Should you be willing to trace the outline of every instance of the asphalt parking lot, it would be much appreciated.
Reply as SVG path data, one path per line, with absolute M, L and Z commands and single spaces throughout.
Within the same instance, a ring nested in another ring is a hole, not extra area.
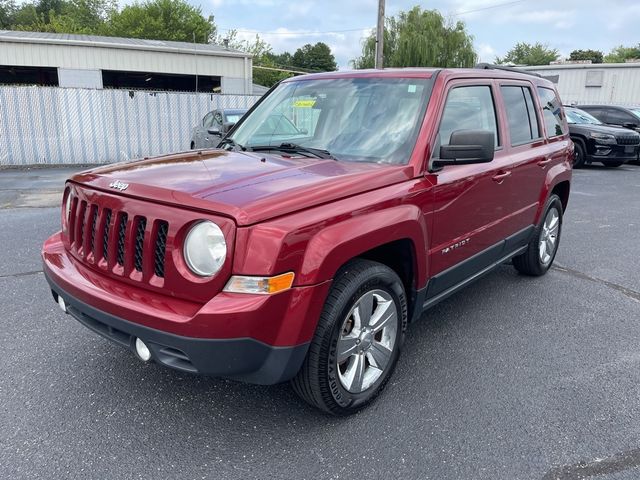
M 344 420 L 325 416 L 300 402 L 287 385 L 264 387 L 182 374 L 136 360 L 131 353 L 96 336 L 56 308 L 40 269 L 39 246 L 59 225 L 59 207 L 33 207 L 53 204 L 67 171 L 0 172 L 0 291 L 4 296 L 0 327 L 0 479 L 44 478 L 247 479 L 401 478 L 406 479 L 640 479 L 640 260 L 638 242 L 640 230 L 640 166 L 625 166 L 619 169 L 591 168 L 576 171 L 556 267 L 543 278 L 523 278 L 507 265 L 426 313 L 420 322 L 412 325 L 397 371 L 384 394 L 367 410 Z M 30 189 L 35 185 L 47 195 L 39 196 Z

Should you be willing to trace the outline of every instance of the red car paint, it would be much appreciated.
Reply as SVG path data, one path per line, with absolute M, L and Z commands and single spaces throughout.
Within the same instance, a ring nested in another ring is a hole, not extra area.
M 374 248 L 396 240 L 410 241 L 415 290 L 425 287 L 429 278 L 480 252 L 521 229 L 538 223 L 547 197 L 562 184 L 566 204 L 573 146 L 567 134 L 516 147 L 502 146 L 491 163 L 451 166 L 431 173 L 428 167 L 448 89 L 453 85 L 469 83 L 495 86 L 504 82 L 551 86 L 546 80 L 501 71 L 439 70 L 414 150 L 406 165 L 340 162 L 301 157 L 289 158 L 280 155 L 214 150 L 183 153 L 96 169 L 73 176 L 68 183 L 77 201 L 84 200 L 146 217 L 149 235 L 156 219 L 168 220 L 167 251 L 172 255 L 164 278 L 157 277 L 148 265 L 142 272 L 134 270 L 130 256 L 122 267 L 113 262 L 115 251 L 108 252 L 110 261 L 96 260 L 88 251 L 87 234 L 83 251 L 72 248 L 65 234 L 57 233 L 45 242 L 42 254 L 47 275 L 65 291 L 97 309 L 141 325 L 182 336 L 213 339 L 251 338 L 272 346 L 295 346 L 311 340 L 334 274 L 345 262 Z M 222 271 L 209 280 L 190 274 L 182 257 L 182 242 L 189 227 L 200 218 L 214 220 L 224 231 L 229 252 Z M 291 271 L 295 272 L 294 288 L 274 295 L 227 294 L 221 291 L 231 274 L 269 276 Z M 309 76 L 305 78 L 373 77 L 433 77 L 435 70 L 417 69 L 334 73 Z M 504 138 L 507 123 L 503 106 L 497 102 L 498 120 Z M 108 187 L 115 179 L 130 186 L 120 193 Z M 133 235 L 133 227 L 127 229 L 127 240 Z M 98 232 L 105 218 L 98 216 Z M 441 251 L 456 245 L 446 256 Z M 103 241 L 96 239 L 98 253 Z

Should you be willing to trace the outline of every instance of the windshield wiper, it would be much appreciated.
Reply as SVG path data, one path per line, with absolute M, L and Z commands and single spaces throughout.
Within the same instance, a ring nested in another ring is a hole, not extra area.
M 261 145 L 248 147 L 252 151 L 267 151 L 272 150 L 281 151 L 287 153 L 296 153 L 309 154 L 322 159 L 328 159 L 337 160 L 328 150 L 315 148 L 307 147 L 292 143 L 283 143 L 279 145 Z
M 218 147 L 218 148 L 222 148 L 228 145 L 235 149 L 240 149 L 238 150 L 246 151 L 247 149 L 246 147 L 236 142 L 231 138 L 224 138 L 219 142 Z

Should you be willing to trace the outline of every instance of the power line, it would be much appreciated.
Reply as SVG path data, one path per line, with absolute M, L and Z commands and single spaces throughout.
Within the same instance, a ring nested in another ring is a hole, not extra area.
M 267 35 L 314 35 L 341 33 L 352 32 L 366 30 L 370 30 L 375 27 L 369 27 L 350 29 L 339 30 L 325 31 L 321 31 L 309 32 L 311 31 L 291 32 L 267 31 L 262 31 L 246 29 L 242 29 L 224 28 L 220 27 L 219 29 L 227 32 L 234 31 L 241 33 L 251 33 Z
M 344 33 L 367 30 L 371 30 L 375 28 L 375 26 L 369 26 L 365 27 L 349 29 L 325 31 L 317 31 L 313 32 L 309 31 L 292 32 L 270 31 L 262 31 L 250 29 L 227 28 L 217 27 L 221 30 L 229 32 L 234 30 L 240 33 L 251 33 L 267 35 L 287 35 L 310 36 L 326 34 Z M 507 7 L 526 1 L 524 0 L 515 0 L 491 5 L 475 9 L 454 13 L 448 16 L 454 17 L 502 7 Z

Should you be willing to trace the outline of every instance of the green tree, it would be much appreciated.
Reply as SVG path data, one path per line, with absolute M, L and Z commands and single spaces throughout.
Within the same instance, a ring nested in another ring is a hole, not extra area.
M 288 72 L 279 71 L 280 66 L 273 60 L 278 56 L 273 54 L 271 45 L 265 41 L 256 34 L 254 41 L 240 41 L 233 45 L 240 50 L 250 53 L 253 57 L 253 83 L 268 87 L 272 86 L 281 80 L 293 75 Z
M 52 13 L 50 17 L 49 31 L 64 33 L 104 35 L 109 33 L 109 20 L 117 11 L 117 5 L 115 0 L 70 0 L 63 6 L 61 14 L 56 14 Z
M 111 15 L 107 31 L 109 35 L 116 36 L 149 39 L 190 42 L 207 43 L 215 37 L 216 29 L 212 16 L 207 19 L 202 14 L 201 7 L 194 7 L 184 0 L 148 0 L 142 3 L 135 3 L 125 6 L 122 10 Z
M 569 60 L 575 61 L 579 61 L 590 60 L 595 64 L 603 63 L 603 52 L 596 50 L 575 50 L 570 53 Z
M 557 60 L 559 56 L 559 52 L 555 49 L 551 49 L 546 45 L 538 42 L 532 45 L 524 42 L 519 42 L 502 58 L 496 57 L 496 64 L 505 64 L 509 63 L 519 65 L 547 65 L 551 62 Z
M 314 71 L 333 71 L 337 70 L 337 64 L 329 46 L 323 42 L 319 42 L 314 45 L 307 44 L 300 48 L 298 48 L 291 58 L 291 65 L 303 69 Z
M 640 59 L 640 42 L 637 46 L 633 47 L 626 47 L 621 45 L 613 49 L 609 54 L 605 56 L 604 61 L 606 63 L 623 63 L 627 60 Z
M 13 24 L 14 18 L 16 11 L 16 5 L 14 0 L 0 0 L 0 29 L 4 29 L 11 28 Z
M 384 67 L 419 67 L 430 66 L 443 68 L 448 67 L 470 67 L 477 63 L 477 55 L 473 47 L 473 37 L 467 33 L 464 22 L 459 21 L 455 22 L 448 21 L 436 10 L 423 10 L 419 5 L 406 12 L 400 12 L 397 17 L 389 17 L 385 20 L 384 37 Z M 363 43 L 362 55 L 351 62 L 355 68 L 373 68 L 375 63 L 376 40 L 374 31 Z

